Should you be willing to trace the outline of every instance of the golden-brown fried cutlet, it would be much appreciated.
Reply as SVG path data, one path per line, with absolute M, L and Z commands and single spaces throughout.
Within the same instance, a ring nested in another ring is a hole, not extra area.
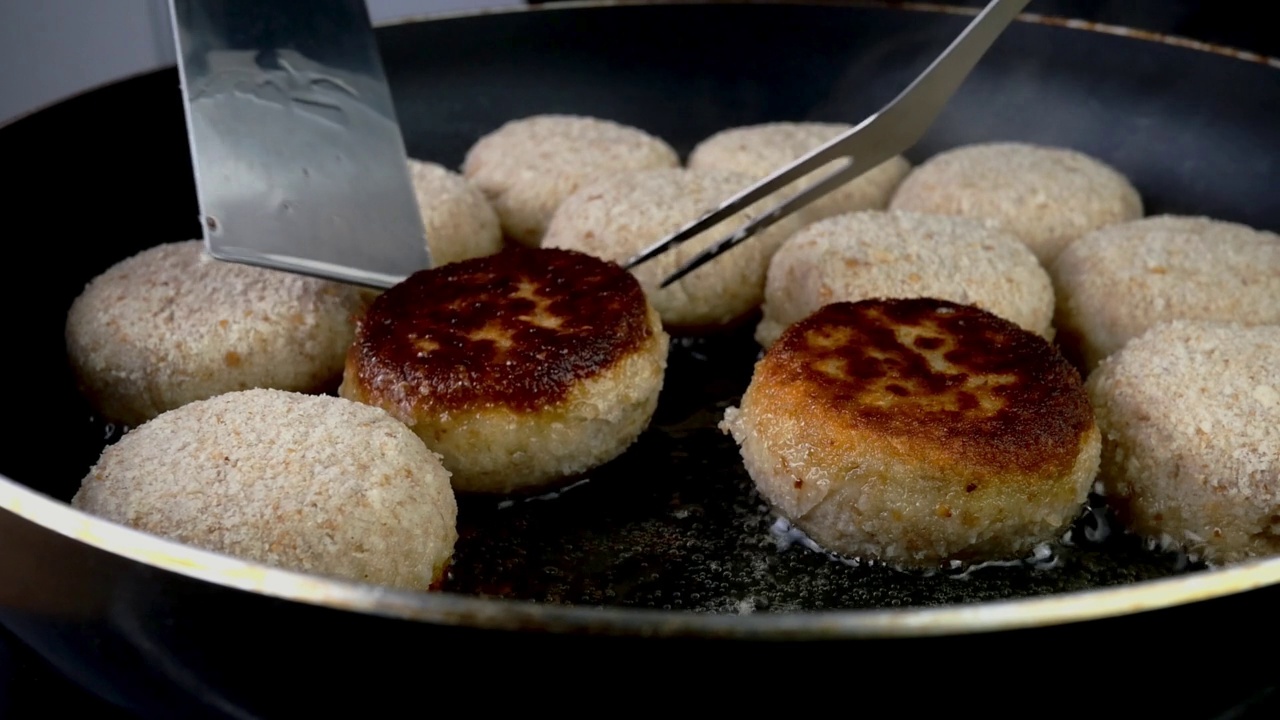
M 349 352 L 341 392 L 344 397 L 384 408 L 409 426 L 444 460 L 458 491 L 507 492 L 544 486 L 580 473 L 618 456 L 638 436 L 651 418 L 663 380 L 669 340 L 636 279 L 617 265 L 575 251 L 513 248 L 498 254 L 418 272 L 379 297 L 359 324 L 356 339 Z
M 758 364 L 740 409 L 729 408 L 723 425 L 740 444 L 746 466 L 764 498 L 826 550 L 908 567 L 934 567 L 947 560 L 975 561 L 1016 557 L 1063 531 L 1077 516 L 1099 465 L 1100 437 L 1078 375 L 1046 340 L 984 310 L 934 299 L 901 299 L 829 304 L 788 329 Z

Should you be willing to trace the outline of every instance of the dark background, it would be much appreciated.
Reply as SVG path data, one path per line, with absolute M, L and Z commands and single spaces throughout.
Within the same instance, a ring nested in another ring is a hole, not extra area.
M 1247 50 L 1270 56 L 1280 56 L 1280 33 L 1276 32 L 1274 22 L 1266 21 L 1265 7 L 1271 4 L 1236 0 L 1031 0 L 1025 11 L 1043 15 L 1085 19 L 1101 23 L 1139 28 Z M 988 0 L 933 0 L 938 4 L 973 7 L 984 7 Z M 529 0 L 529 5 L 556 5 L 558 0 Z M 815 0 L 825 4 L 839 4 L 837 0 Z M 887 4 L 908 4 L 889 0 Z
M 1031 0 L 1025 11 L 1044 15 L 1088 19 L 1096 22 L 1139 28 L 1247 50 L 1274 57 L 1280 55 L 1280 36 L 1273 21 L 1264 20 L 1264 9 L 1270 3 L 1256 3 L 1243 0 L 1202 0 L 1198 2 L 1185 0 Z M 987 4 L 980 0 L 952 0 L 944 4 L 979 7 Z
M 1280 35 L 1264 14 L 1269 3 L 1247 3 L 1240 0 L 1224 0 L 1196 2 L 1185 0 L 1033 0 L 1027 10 L 1045 15 L 1077 18 L 1171 34 L 1251 51 L 1270 56 L 1280 56 Z M 68 714 L 74 717 L 92 717 L 102 720 L 118 720 L 127 716 L 93 699 L 54 673 L 4 629 L 0 627 L 0 718 L 19 720 Z M 1240 698 L 1234 706 L 1224 708 L 1215 718 L 1280 718 L 1280 682 L 1279 678 L 1276 684 Z M 986 4 L 980 0 L 952 0 L 947 4 L 980 7 Z

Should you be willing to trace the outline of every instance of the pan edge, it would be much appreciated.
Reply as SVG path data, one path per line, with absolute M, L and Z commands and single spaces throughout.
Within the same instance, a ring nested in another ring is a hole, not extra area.
M 792 615 L 716 616 L 676 612 L 532 605 L 506 600 L 492 600 L 456 595 L 426 597 L 411 593 L 396 593 L 369 586 L 342 582 L 235 561 L 255 573 L 266 571 L 270 574 L 257 585 L 228 584 L 216 569 L 198 568 L 203 574 L 184 571 L 185 553 L 208 554 L 207 562 L 226 562 L 227 557 L 181 546 L 172 565 L 149 563 L 145 555 L 131 556 L 73 533 L 56 531 L 68 538 L 138 562 L 214 584 L 322 606 L 432 622 L 462 623 L 491 628 L 540 628 L 553 631 L 610 630 L 603 625 L 616 623 L 618 633 L 667 635 L 696 634 L 770 638 L 867 637 L 897 637 L 967 633 L 1065 623 L 1165 608 L 1280 583 L 1280 559 L 1251 563 L 1246 567 L 1213 572 L 1240 572 L 1206 584 L 1178 584 L 1176 593 L 1160 584 L 1180 583 L 1184 578 L 1156 582 L 1155 603 L 1141 605 L 1143 594 L 1125 595 L 1110 588 L 1036 598 L 940 608 L 875 611 L 833 611 Z M 0 476 L 0 507 L 49 530 L 50 526 L 11 509 L 8 477 Z M 586 2 L 572 5 L 647 5 L 693 3 Z M 23 506 L 22 492 L 46 498 L 16 482 L 17 507 Z M 49 500 L 76 516 L 84 515 L 60 502 Z M 1108 594 L 1099 604 L 1089 603 L 1089 597 L 1100 594 Z M 144 534 L 150 543 L 163 540 Z
M 555 633 L 585 633 L 630 636 L 727 638 L 749 640 L 840 640 L 954 636 L 1053 626 L 1161 610 L 1280 585 L 1280 558 L 1265 558 L 1199 573 L 1076 592 L 1030 598 L 937 607 L 732 615 L 697 614 L 684 611 L 549 605 L 439 593 L 415 593 L 285 570 L 190 546 L 91 516 L 0 474 L 0 508 L 39 527 L 109 554 L 207 583 L 295 602 L 398 619 L 492 630 L 537 630 Z
M 937 3 L 884 0 L 735 0 L 731 3 L 714 0 L 571 0 L 552 5 L 519 5 L 419 14 L 374 23 L 374 28 L 387 28 L 421 23 L 497 15 L 539 12 L 571 11 L 576 9 L 616 7 L 743 5 L 776 5 L 876 9 L 939 14 L 975 16 L 982 8 Z M 1024 12 L 1014 18 L 1017 22 L 1104 34 L 1167 45 L 1226 57 L 1280 69 L 1280 58 L 1221 44 L 1204 42 L 1183 36 L 1120 25 L 1096 22 L 1084 19 Z

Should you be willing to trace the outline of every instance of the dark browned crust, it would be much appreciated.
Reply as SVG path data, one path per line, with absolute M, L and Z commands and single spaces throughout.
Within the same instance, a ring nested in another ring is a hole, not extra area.
M 500 253 L 416 273 L 378 297 L 358 324 L 356 338 L 347 357 L 345 393 L 378 405 L 389 404 L 406 413 L 500 407 L 532 413 L 563 400 L 575 383 L 600 373 L 645 344 L 652 335 L 646 298 L 637 280 L 618 265 L 579 252 L 555 249 L 508 248 Z
M 773 388 L 791 386 L 786 394 L 794 398 L 801 391 L 808 407 L 855 433 L 908 442 L 933 457 L 944 457 L 959 466 L 986 468 L 1020 476 L 1070 473 L 1095 418 L 1077 371 L 1043 338 L 978 308 L 931 298 L 831 303 L 788 329 L 762 360 L 756 375 Z M 928 350 L 946 365 L 938 368 L 927 357 Z M 899 334 L 905 328 L 914 328 L 909 343 Z

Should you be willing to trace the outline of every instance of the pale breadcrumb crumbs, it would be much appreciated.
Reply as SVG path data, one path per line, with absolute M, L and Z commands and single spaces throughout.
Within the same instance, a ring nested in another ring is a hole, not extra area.
M 408 162 L 411 180 L 422 219 L 433 266 L 486 255 L 500 251 L 504 244 L 498 217 L 483 195 L 460 175 L 434 163 L 410 159 Z
M 836 216 L 809 225 L 788 239 L 773 257 L 766 280 L 764 314 L 755 338 L 767 348 L 786 328 L 828 303 L 876 298 L 932 297 L 978 307 L 1018 324 L 1022 328 L 1051 339 L 1054 296 L 1049 276 L 1019 239 L 990 222 L 895 211 L 869 211 Z
M 237 390 L 265 387 L 301 392 L 323 392 L 337 387 L 345 360 L 345 353 L 354 336 L 354 321 L 373 294 L 356 287 L 305 276 L 212 259 L 204 251 L 200 240 L 157 245 L 117 264 L 91 281 L 69 310 L 65 333 L 68 353 L 79 384 L 99 412 L 108 420 L 134 426 L 186 403 Z
M 760 180 L 853 128 L 848 124 L 815 122 L 776 122 L 727 129 L 709 137 L 698 144 L 689 155 L 687 166 L 692 169 L 715 169 L 739 172 Z M 910 163 L 900 156 L 895 156 L 798 211 L 804 224 L 842 213 L 885 208 L 897 186 L 910 170 Z M 832 163 L 791 184 L 772 196 L 771 202 L 778 202 L 802 190 L 835 169 L 836 163 Z
M 1280 235 L 1229 222 L 1202 217 L 1158 216 L 1099 229 L 1075 242 L 1064 251 L 1050 269 L 1057 293 L 1057 324 L 1087 367 L 1091 367 L 1158 322 L 1179 319 L 1280 325 Z
M 309 396 L 273 390 L 249 390 L 191 403 L 136 428 L 105 450 L 72 502 L 79 509 L 134 528 L 207 549 L 282 568 L 401 588 L 426 590 L 441 579 L 456 540 L 456 505 L 446 469 L 411 431 L 380 409 L 328 396 Z
M 1021 238 L 1047 267 L 1070 242 L 1100 227 L 1143 217 L 1143 205 L 1140 195 L 1127 178 L 1108 165 L 1079 151 L 1022 143 L 1005 142 L 967 145 L 934 156 L 913 170 L 899 186 L 889 206 L 894 209 L 997 220 Z
M 534 116 L 512 121 L 483 137 L 467 152 L 462 172 L 491 202 L 508 237 L 525 245 L 538 246 L 556 208 L 579 188 L 623 172 L 642 169 L 679 166 L 679 156 L 666 142 L 639 129 L 608 120 L 581 116 L 551 114 Z
M 750 176 L 722 170 L 690 170 L 677 168 L 631 172 L 585 187 L 567 200 L 557 212 L 546 235 L 545 246 L 581 251 L 611 261 L 622 262 L 648 246 L 705 214 L 751 183 Z M 770 258 L 785 239 L 799 227 L 797 218 L 785 219 L 667 288 L 658 288 L 663 279 L 689 258 L 768 208 L 762 202 L 740 212 L 711 229 L 632 270 L 669 330 L 683 333 L 700 332 L 729 326 L 758 307 L 763 299 L 765 278 Z
M 1104 438 L 1101 477 L 1107 493 L 1133 531 L 1169 549 L 1180 549 L 1197 558 L 1223 563 L 1280 553 L 1280 361 L 1280 326 L 1246 326 L 1238 324 L 1174 321 L 1156 325 L 1102 363 L 1086 382 Z

